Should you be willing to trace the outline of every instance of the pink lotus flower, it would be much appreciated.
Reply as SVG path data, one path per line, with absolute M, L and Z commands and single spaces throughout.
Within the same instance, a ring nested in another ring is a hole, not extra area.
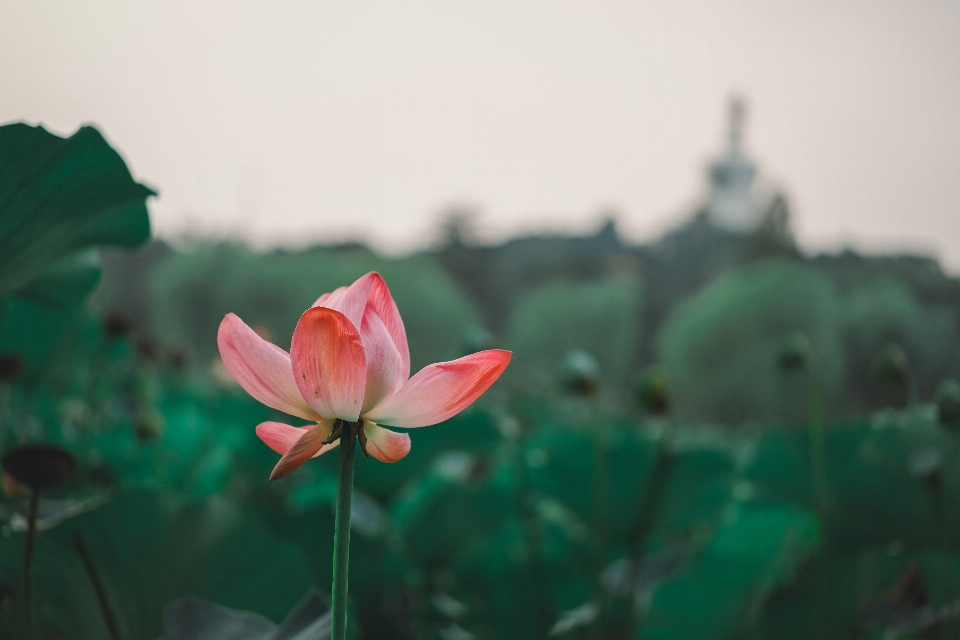
M 268 406 L 294 416 L 316 422 L 316 426 L 296 427 L 276 422 L 262 422 L 255 431 L 266 444 L 282 456 L 271 475 L 271 481 L 290 474 L 311 457 L 316 457 L 338 445 L 341 434 L 356 432 L 364 454 L 390 464 L 401 459 L 410 451 L 410 435 L 385 429 L 379 423 L 404 428 L 424 427 L 441 422 L 464 410 L 496 381 L 511 360 L 511 352 L 500 350 L 483 351 L 452 361 L 429 365 L 411 378 L 409 351 L 403 323 L 386 284 L 378 273 L 370 272 L 351 285 L 323 295 L 301 317 L 293 335 L 290 353 L 264 340 L 233 313 L 226 315 L 219 328 L 218 343 L 223 363 L 236 381 L 254 398 Z

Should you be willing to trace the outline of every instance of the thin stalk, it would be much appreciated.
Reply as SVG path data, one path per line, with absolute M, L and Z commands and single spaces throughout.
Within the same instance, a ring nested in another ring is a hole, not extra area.
M 602 574 L 607 560 L 609 543 L 608 522 L 609 507 L 608 500 L 609 491 L 607 442 L 603 428 L 595 425 L 592 429 L 594 456 L 594 522 L 597 538 L 597 546 L 594 564 L 595 590 L 598 609 L 602 613 L 605 607 L 605 592 L 602 585 Z M 592 638 L 600 640 L 602 632 L 602 615 L 598 615 L 592 626 Z
M 7 426 L 10 414 L 11 403 L 11 396 L 10 385 L 6 382 L 0 382 L 0 451 L 4 450 L 7 444 Z
M 630 536 L 632 544 L 630 559 L 629 582 L 627 600 L 629 608 L 627 614 L 632 633 L 630 637 L 641 638 L 642 619 L 637 598 L 637 584 L 639 580 L 641 568 L 645 557 L 647 542 L 657 520 L 666 490 L 677 461 L 671 444 L 664 435 L 659 441 L 656 455 L 642 500 L 641 512 Z
M 536 510 L 535 499 L 531 488 L 527 464 L 524 458 L 524 440 L 521 434 L 517 440 L 511 443 L 515 469 L 515 496 L 518 514 L 521 521 L 528 551 L 528 561 L 531 574 L 536 587 L 531 595 L 536 603 L 538 635 L 545 636 L 549 630 L 555 618 L 555 614 L 549 580 L 549 572 L 543 560 L 543 546 L 540 526 Z
M 24 588 L 25 602 L 28 630 L 28 637 L 34 638 L 34 633 L 32 601 L 33 600 L 31 576 L 36 534 L 36 523 L 38 515 L 39 502 L 41 490 L 34 486 L 31 494 L 28 513 L 28 524 L 24 554 Z
M 918 394 L 914 377 L 911 370 L 908 367 L 904 380 L 906 407 L 909 409 L 915 407 L 918 402 Z
M 950 538 L 946 518 L 946 512 L 944 494 L 939 476 L 935 481 L 928 482 L 928 489 L 931 495 L 934 519 L 940 547 L 945 559 L 941 566 L 941 579 L 943 583 L 946 602 L 952 602 L 954 598 L 954 584 L 952 564 L 949 560 L 950 548 Z
M 347 614 L 348 576 L 351 513 L 356 441 L 358 424 L 344 422 L 340 443 L 337 501 L 336 502 L 333 564 L 331 640 L 346 640 Z
M 825 445 L 825 437 L 818 377 L 816 373 L 812 371 L 810 383 L 810 446 L 812 495 L 814 508 L 821 522 L 823 540 L 822 549 L 815 562 L 815 599 L 814 624 L 817 637 L 823 637 L 827 622 L 827 611 L 829 604 L 829 532 L 827 500 Z
M 75 531 L 73 539 L 75 546 L 93 586 L 100 606 L 101 612 L 109 633 L 112 640 L 120 640 L 120 636 L 118 631 L 116 622 L 108 602 L 105 590 L 98 574 L 92 558 L 80 533 Z

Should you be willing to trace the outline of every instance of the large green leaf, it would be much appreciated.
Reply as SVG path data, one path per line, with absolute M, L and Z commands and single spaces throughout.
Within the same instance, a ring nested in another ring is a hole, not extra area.
M 98 256 L 92 252 L 81 252 L 60 260 L 49 266 L 36 277 L 8 295 L 0 297 L 0 352 L 20 358 L 23 363 L 25 375 L 34 376 L 40 373 L 76 316 L 77 311 L 99 282 L 101 273 Z
M 646 546 L 646 541 L 658 546 L 712 532 L 730 498 L 734 465 L 727 453 L 709 448 L 687 448 L 670 454 L 671 462 L 665 479 L 658 479 L 657 491 L 663 491 L 663 496 L 651 496 L 648 491 L 659 446 L 666 446 L 633 428 L 606 426 L 592 437 L 572 430 L 545 429 L 528 442 L 526 459 L 531 466 L 529 473 L 532 487 L 538 492 L 557 500 L 574 513 L 579 521 L 603 532 L 613 549 L 634 550 L 636 545 Z M 646 510 L 654 507 L 646 501 L 658 503 L 657 513 L 649 514 Z M 646 536 L 647 540 L 636 539 L 640 535 Z
M 952 507 L 960 498 L 960 451 L 952 438 L 937 427 L 931 410 L 921 408 L 911 411 L 878 415 L 873 422 L 854 425 L 835 425 L 825 431 L 826 496 L 824 500 L 825 536 L 834 550 L 859 550 L 897 542 L 911 549 L 926 549 L 946 544 L 955 549 L 960 532 L 960 516 Z M 760 440 L 755 457 L 745 470 L 745 479 L 751 483 L 753 500 L 766 503 L 789 503 L 813 509 L 809 435 L 808 430 L 771 430 Z M 917 456 L 938 459 L 937 478 L 933 484 L 925 483 L 915 470 Z
M 833 553 L 820 557 L 809 563 L 799 572 L 796 580 L 774 591 L 767 602 L 760 628 L 764 640 L 801 640 L 814 637 L 823 640 L 839 640 L 865 636 L 865 614 L 870 603 L 890 594 L 895 586 L 898 576 L 912 559 L 896 547 L 886 547 L 853 554 Z
M 101 583 L 107 607 L 122 638 L 129 640 L 153 640 L 161 635 L 164 605 L 176 598 L 193 595 L 225 606 L 253 611 L 277 621 L 295 606 L 312 582 L 305 559 L 294 547 L 275 538 L 255 521 L 245 517 L 234 507 L 218 498 L 199 503 L 184 503 L 165 494 L 143 492 L 126 495 L 101 508 L 68 521 L 51 531 L 41 532 L 35 558 L 34 579 L 38 620 L 53 638 L 56 630 L 75 640 L 99 640 L 109 636 L 103 602 L 98 598 L 95 582 Z M 6 540 L 1 555 L 4 575 L 19 581 L 23 534 Z M 18 611 L 3 610 L 0 620 L 15 638 Z M 17 592 L 17 602 L 23 603 L 22 593 Z
M 785 506 L 763 506 L 742 504 L 735 510 L 729 522 L 720 529 L 698 559 L 689 567 L 664 583 L 655 591 L 649 606 L 646 623 L 639 637 L 649 640 L 678 640 L 692 638 L 737 638 L 750 637 L 769 592 L 792 578 L 799 565 L 816 549 L 818 542 L 818 525 L 815 517 L 809 511 Z
M 75 250 L 101 244 L 135 246 L 147 240 L 151 232 L 145 200 L 155 192 L 133 180 L 122 158 L 93 127 L 83 127 L 67 139 L 48 133 L 44 128 L 17 123 L 0 127 L 0 295 L 10 293 L 36 277 L 49 265 Z

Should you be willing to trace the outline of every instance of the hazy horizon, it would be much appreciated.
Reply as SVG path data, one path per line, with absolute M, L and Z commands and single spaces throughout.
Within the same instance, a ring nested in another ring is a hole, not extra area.
M 533 231 L 588 233 L 612 210 L 629 241 L 648 242 L 683 221 L 706 191 L 705 165 L 725 150 L 728 99 L 735 94 L 747 99 L 746 147 L 768 189 L 780 188 L 790 200 L 793 226 L 803 250 L 813 253 L 851 247 L 864 252 L 906 251 L 937 256 L 952 274 L 960 268 L 960 3 L 927 1 L 867 2 L 818 1 L 450 2 L 28 2 L 0 0 L 0 120 L 40 123 L 65 136 L 90 121 L 124 154 L 136 177 L 161 192 L 149 207 L 159 237 L 176 238 L 186 233 L 244 238 L 261 247 L 362 240 L 389 254 L 417 250 L 434 243 L 441 213 L 451 205 L 475 208 L 480 238 L 490 242 Z

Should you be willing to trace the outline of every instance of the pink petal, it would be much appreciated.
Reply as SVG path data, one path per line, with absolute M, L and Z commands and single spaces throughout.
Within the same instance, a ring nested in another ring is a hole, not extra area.
M 356 280 L 353 284 L 346 288 L 342 287 L 332 293 L 327 297 L 321 296 L 314 305 L 334 309 L 344 314 L 356 328 L 360 328 L 372 284 L 375 276 L 380 277 L 372 271 Z
M 493 384 L 505 369 L 511 358 L 511 351 L 489 350 L 472 354 L 454 361 L 429 365 L 416 374 L 395 394 L 364 415 L 377 422 L 405 428 L 428 426 L 446 420 L 466 408 Z
M 218 344 L 221 357 L 227 369 L 244 390 L 261 403 L 288 414 L 314 421 L 322 419 L 305 400 L 299 390 L 295 380 L 290 356 L 286 351 L 262 339 L 236 315 L 231 313 L 225 316 L 218 330 Z
M 289 475 L 309 459 L 321 453 L 324 448 L 323 441 L 328 438 L 331 433 L 335 420 L 325 420 L 320 422 L 315 426 L 302 431 L 301 435 L 285 452 L 271 473 L 270 480 L 272 481 Z
M 302 395 L 316 412 L 327 418 L 339 418 L 349 421 L 357 421 L 363 401 L 366 382 L 366 359 L 360 334 L 352 323 L 343 313 L 324 307 L 314 307 L 304 313 L 298 323 L 293 336 L 291 350 L 292 367 L 296 383 Z
M 366 360 L 366 382 L 362 413 L 394 393 L 406 379 L 402 372 L 403 363 L 395 345 L 382 321 L 372 307 L 368 306 L 362 321 L 361 332 Z
M 386 463 L 395 463 L 407 455 L 411 447 L 409 434 L 394 432 L 383 428 L 366 419 L 363 424 L 364 435 L 366 436 L 366 451 L 377 460 Z
M 315 302 L 312 306 L 314 307 L 319 306 L 324 306 L 330 308 L 332 303 L 327 302 L 331 300 L 337 301 L 348 288 L 349 287 L 343 286 L 335 290 L 335 291 L 322 294 Z
M 373 271 L 371 286 L 367 305 L 375 311 L 382 321 L 394 343 L 401 358 L 402 365 L 401 370 L 401 376 L 404 381 L 410 377 L 410 361 L 409 348 L 403 323 L 397 307 L 387 286 L 382 277 L 377 273 Z
M 296 427 L 277 422 L 263 422 L 256 427 L 256 434 L 264 443 L 274 451 L 283 455 L 307 432 L 314 426 Z M 325 445 L 312 457 L 316 457 L 338 446 L 339 440 L 329 445 Z M 328 423 L 325 428 L 332 432 L 334 420 L 325 420 L 321 423 Z

